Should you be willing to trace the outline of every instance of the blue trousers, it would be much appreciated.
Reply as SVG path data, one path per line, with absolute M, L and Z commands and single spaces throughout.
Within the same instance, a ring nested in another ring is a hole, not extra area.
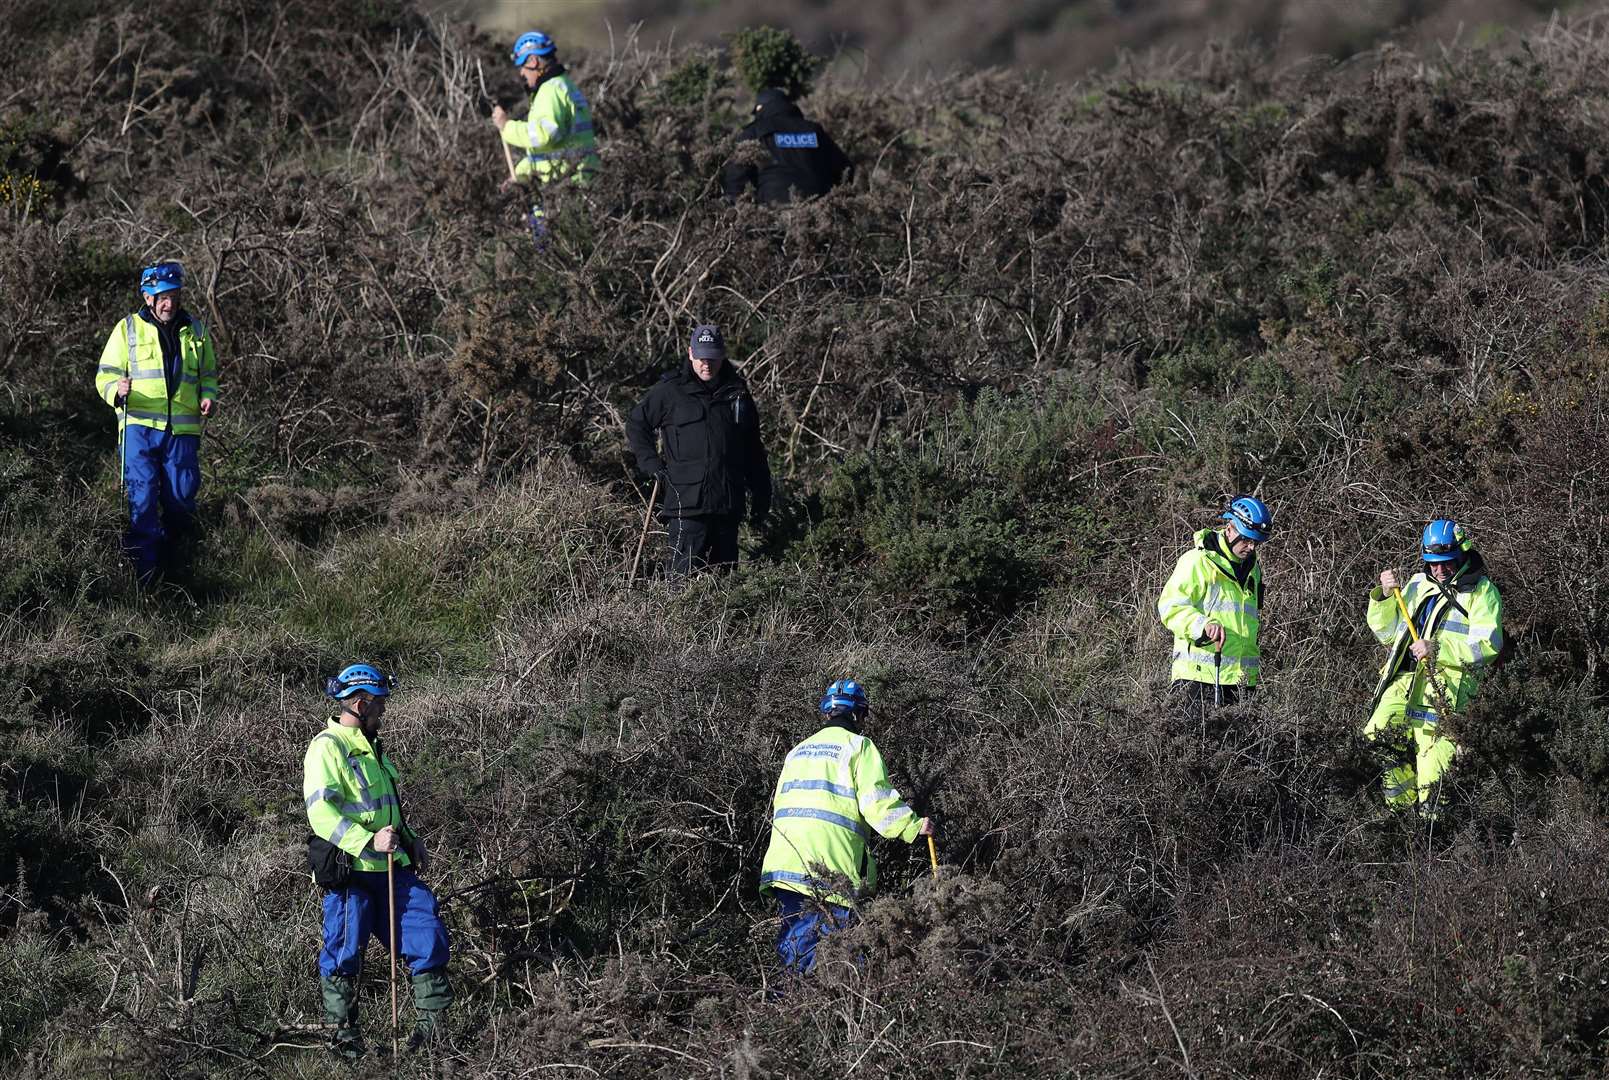
M 326 893 L 323 899 L 323 933 L 318 965 L 321 976 L 359 977 L 364 949 L 372 933 L 389 952 L 391 942 L 387 900 L 387 873 L 355 871 L 350 885 L 344 890 Z M 450 957 L 447 932 L 439 916 L 436 898 L 408 867 L 395 870 L 397 915 L 400 933 L 399 952 L 414 976 L 446 966 Z
M 194 514 L 201 479 L 198 454 L 200 436 L 176 434 L 136 424 L 125 424 L 120 445 L 123 481 L 130 509 L 130 522 L 124 545 L 142 579 L 154 573 L 170 533 L 186 530 Z
M 525 221 L 532 235 L 535 246 L 538 252 L 545 250 L 547 242 L 548 227 L 545 213 L 540 205 L 534 205 L 526 216 Z
M 848 928 L 858 920 L 852 909 L 822 903 L 797 893 L 776 889 L 782 921 L 777 940 L 777 950 L 784 967 L 806 974 L 814 967 L 816 948 L 820 938 L 833 931 Z

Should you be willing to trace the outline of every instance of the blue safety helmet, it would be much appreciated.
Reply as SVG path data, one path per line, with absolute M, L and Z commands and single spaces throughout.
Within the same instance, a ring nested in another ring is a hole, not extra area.
M 819 711 L 824 714 L 830 714 L 837 710 L 847 710 L 860 714 L 865 712 L 869 707 L 867 696 L 861 684 L 851 679 L 844 679 L 833 682 L 826 690 L 819 704 Z
M 357 662 L 346 667 L 336 676 L 328 680 L 325 687 L 327 696 L 337 700 L 343 700 L 355 693 L 363 691 L 380 698 L 388 697 L 397 686 L 397 681 L 394 676 L 384 673 L 374 666 Z
M 1423 531 L 1421 539 L 1421 552 L 1423 561 L 1427 563 L 1447 562 L 1461 559 L 1473 544 L 1463 527 L 1449 519 L 1436 519 L 1428 523 Z
M 532 31 L 521 35 L 515 43 L 511 55 L 513 64 L 517 67 L 523 66 L 530 56 L 545 57 L 553 55 L 556 50 L 556 46 L 552 39 L 540 31 Z
M 1242 496 L 1233 500 L 1221 517 L 1233 523 L 1238 533 L 1247 539 L 1259 543 L 1265 542 L 1270 535 L 1273 523 L 1271 512 L 1262 500 L 1251 496 Z
M 140 277 L 140 290 L 147 296 L 154 296 L 171 291 L 185 288 L 184 275 L 182 265 L 174 260 L 155 264 L 142 270 Z

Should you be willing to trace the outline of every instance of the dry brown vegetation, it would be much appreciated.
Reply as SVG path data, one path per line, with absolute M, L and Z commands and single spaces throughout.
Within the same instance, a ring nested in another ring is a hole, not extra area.
M 988 71 L 873 93 L 828 81 L 807 103 L 862 165 L 855 187 L 781 214 L 719 200 L 712 181 L 744 101 L 714 52 L 618 50 L 574 59 L 602 126 L 606 179 L 584 194 L 554 195 L 554 243 L 533 255 L 480 106 L 475 60 L 511 101 L 501 46 L 382 0 L 176 0 L 163 14 L 68 1 L 14 4 L 0 15 L 0 169 L 6 176 L 0 268 L 0 647 L 0 1057 L 24 1077 L 326 1075 L 339 1070 L 315 1049 L 314 894 L 301 864 L 300 753 L 321 719 L 320 678 L 357 655 L 400 669 L 407 689 L 389 718 L 413 817 L 431 837 L 462 997 L 452 1049 L 400 1071 L 471 1076 L 1195 1076 L 1598 1075 L 1607 1055 L 1605 580 L 1609 35 L 1594 21 L 1557 24 L 1513 50 L 1377 54 L 1290 69 L 1229 48 L 1068 86 Z M 917 850 L 885 849 L 885 889 L 811 982 L 775 1005 L 770 913 L 753 892 L 774 772 L 826 681 L 851 671 L 871 685 L 877 738 L 919 810 L 937 815 L 946 879 L 933 885 Z M 1381 817 L 1357 735 L 1378 661 L 1361 598 L 1380 567 L 1408 562 L 1421 521 L 1442 512 L 1470 523 L 1504 593 L 1513 655 L 1466 717 L 1453 810 L 1434 833 Z M 655 580 L 624 583 L 642 499 L 627 471 L 618 419 L 700 319 L 720 322 L 757 392 L 781 489 L 774 522 L 735 577 L 673 594 Z M 191 269 L 190 302 L 219 329 L 227 411 L 206 433 L 205 531 L 191 575 L 147 596 L 111 558 L 122 521 L 109 411 L 92 396 L 92 364 L 143 260 L 173 255 Z M 1267 695 L 1208 730 L 1178 725 L 1163 703 L 1167 646 L 1150 608 L 1173 557 L 1226 493 L 1256 488 L 1276 508 L 1279 540 L 1268 548 Z M 369 978 L 370 1033 L 383 1013 L 383 978 Z

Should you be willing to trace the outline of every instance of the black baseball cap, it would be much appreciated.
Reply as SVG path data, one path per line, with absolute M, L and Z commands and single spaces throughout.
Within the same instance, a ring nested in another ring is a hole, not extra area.
M 701 324 L 693 329 L 690 339 L 690 347 L 692 355 L 695 359 L 726 359 L 726 353 L 724 340 L 718 328 L 710 324 Z

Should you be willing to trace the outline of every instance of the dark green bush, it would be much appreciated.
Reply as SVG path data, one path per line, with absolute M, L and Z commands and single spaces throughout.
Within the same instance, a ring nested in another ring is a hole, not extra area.
M 951 633 L 980 628 L 1000 619 L 1092 555 L 1113 522 L 1101 522 L 1080 499 L 1084 489 L 1065 480 L 1080 431 L 1091 413 L 1074 395 L 1052 406 L 1009 402 L 987 391 L 974 404 L 954 412 L 917 444 L 852 456 L 836 469 L 820 494 L 819 515 L 802 547 L 827 565 L 847 565 L 866 575 L 880 594 L 906 597 L 913 621 Z
M 660 100 L 670 106 L 688 108 L 707 107 L 712 97 L 729 84 L 730 75 L 720 63 L 718 54 L 712 51 L 694 52 L 664 76 L 658 84 L 657 90 Z
M 798 99 L 809 93 L 819 72 L 825 63 L 825 59 L 809 52 L 789 31 L 769 26 L 759 26 L 731 32 L 727 38 L 734 68 L 743 85 L 753 94 L 767 88 L 780 89 L 791 98 Z

